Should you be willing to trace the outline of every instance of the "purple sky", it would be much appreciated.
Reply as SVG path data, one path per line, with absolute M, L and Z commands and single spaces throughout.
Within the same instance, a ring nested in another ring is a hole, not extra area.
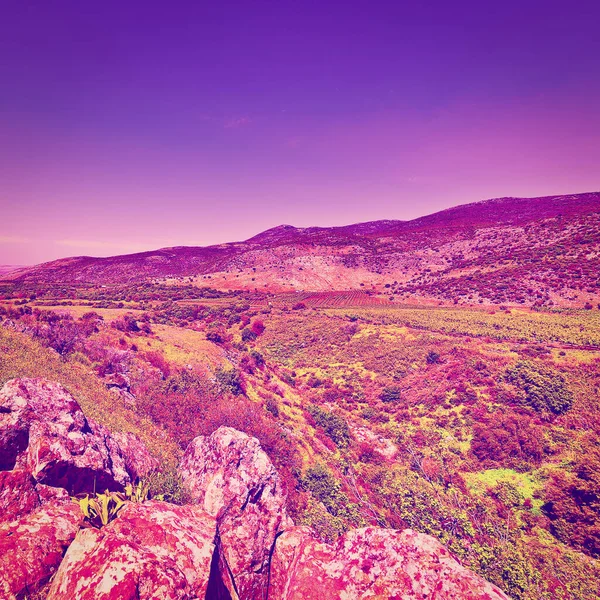
M 456 204 L 497 196 L 531 196 L 600 190 L 600 5 L 599 1 L 405 2 L 288 2 L 284 0 L 233 2 L 30 0 L 4 0 L 0 9 L 0 264 L 27 264 L 69 255 L 108 255 L 172 245 L 203 245 L 246 238 L 277 224 L 334 225 L 385 218 L 410 219 Z

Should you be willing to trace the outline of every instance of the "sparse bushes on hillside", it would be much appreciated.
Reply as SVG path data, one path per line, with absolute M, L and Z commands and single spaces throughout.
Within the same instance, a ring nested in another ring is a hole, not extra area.
M 511 412 L 498 412 L 491 415 L 485 421 L 475 423 L 473 427 L 473 438 L 471 444 L 471 448 L 474 455 L 487 466 L 509 466 L 524 470 L 534 464 L 538 464 L 544 455 L 539 430 L 534 426 L 531 418 Z
M 140 327 L 136 319 L 133 315 L 127 314 L 111 322 L 111 326 L 120 331 L 128 333 L 136 333 L 140 331 Z
M 596 439 L 589 439 L 580 449 L 575 463 L 570 470 L 553 470 L 545 489 L 545 502 L 542 509 L 551 521 L 551 531 L 560 540 L 596 558 L 600 558 L 600 445 Z

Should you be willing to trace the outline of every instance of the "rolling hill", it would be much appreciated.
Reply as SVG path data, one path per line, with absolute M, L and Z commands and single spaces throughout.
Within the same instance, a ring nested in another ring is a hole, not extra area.
M 462 205 L 409 221 L 384 220 L 337 227 L 315 227 L 301 228 L 283 225 L 265 231 L 245 241 L 205 247 L 175 247 L 140 253 L 106 258 L 79 257 L 67 258 L 10 273 L 4 278 L 17 283 L 87 283 L 107 285 L 149 281 L 176 285 L 183 282 L 226 290 L 254 290 L 266 292 L 364 290 L 392 301 L 426 301 L 491 304 L 495 303 L 581 306 L 596 304 L 600 298 L 600 192 L 532 198 L 500 198 Z

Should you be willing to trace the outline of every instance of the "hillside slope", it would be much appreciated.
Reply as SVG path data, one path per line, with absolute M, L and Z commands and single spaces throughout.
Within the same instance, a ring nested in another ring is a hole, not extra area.
M 600 295 L 600 192 L 537 198 L 499 198 L 455 207 L 410 221 L 385 220 L 339 227 L 298 228 L 286 224 L 263 232 L 245 241 L 206 247 L 176 247 L 135 254 L 103 258 L 79 257 L 67 258 L 11 273 L 8 278 L 14 282 L 104 284 L 155 281 L 177 284 L 183 281 L 223 289 L 245 289 L 274 292 L 301 290 L 322 291 L 361 289 L 384 295 L 391 301 L 420 299 L 476 303 L 526 303 L 570 305 L 596 304 Z

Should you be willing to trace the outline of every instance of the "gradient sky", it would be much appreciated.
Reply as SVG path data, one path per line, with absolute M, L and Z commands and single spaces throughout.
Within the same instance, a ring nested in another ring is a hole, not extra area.
M 409 219 L 453 205 L 491 197 L 543 195 L 600 190 L 600 1 L 542 1 L 344 2 L 261 0 L 241 2 L 161 1 L 3 0 L 0 4 L 0 264 L 29 264 L 71 255 L 108 255 L 176 245 L 203 245 L 247 238 L 274 225 L 337 225 L 384 218 Z

